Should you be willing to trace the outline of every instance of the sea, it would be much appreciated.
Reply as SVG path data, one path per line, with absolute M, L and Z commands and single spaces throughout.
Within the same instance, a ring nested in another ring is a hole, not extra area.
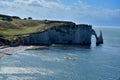
M 27 50 L 20 52 L 16 52 L 12 55 L 6 56 L 1 59 L 0 60 L 0 80 L 120 80 L 120 28 L 118 27 L 93 27 L 93 28 L 99 35 L 99 31 L 102 30 L 103 35 L 104 43 L 103 45 L 97 46 L 95 44 L 96 41 L 94 35 L 92 38 L 92 44 L 90 47 L 86 46 L 82 46 L 64 45 L 60 45 L 52 46 L 48 48 L 39 50 Z

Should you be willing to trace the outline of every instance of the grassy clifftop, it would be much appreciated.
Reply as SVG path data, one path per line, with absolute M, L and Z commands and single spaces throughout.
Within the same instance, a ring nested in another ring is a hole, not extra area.
M 28 20 L 14 20 L 10 22 L 4 21 L 0 21 L 0 34 L 4 35 L 8 36 L 6 35 L 10 36 L 24 34 L 32 33 L 37 31 L 39 27 L 40 28 L 41 28 L 45 26 L 46 24 L 40 21 Z
M 52 27 L 64 25 L 66 23 L 60 22 L 50 22 L 47 20 L 30 20 L 18 19 L 12 18 L 12 20 L 10 21 L 5 20 L 1 19 L 4 18 L 0 16 L 0 35 L 6 37 L 4 38 L 10 39 L 17 35 L 27 35 L 31 33 L 41 32 L 47 29 Z

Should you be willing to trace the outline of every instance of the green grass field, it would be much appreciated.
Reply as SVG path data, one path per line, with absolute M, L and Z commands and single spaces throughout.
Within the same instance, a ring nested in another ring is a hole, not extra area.
M 64 23 L 56 23 L 58 22 L 53 23 L 49 23 L 49 24 L 45 22 L 47 21 L 43 20 L 29 20 L 17 19 L 13 19 L 13 21 L 4 21 L 0 19 L 0 35 L 4 36 L 6 39 L 10 39 L 17 35 L 27 35 L 33 33 L 45 31 L 47 29 L 51 28 L 52 27 L 64 25 Z

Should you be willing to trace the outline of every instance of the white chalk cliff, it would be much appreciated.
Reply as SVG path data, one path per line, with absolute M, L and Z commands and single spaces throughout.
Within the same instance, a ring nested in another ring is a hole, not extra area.
M 23 45 L 45 45 L 60 44 L 64 44 L 79 45 L 91 45 L 91 38 L 93 34 L 96 38 L 96 44 L 98 45 L 102 43 L 103 43 L 102 32 L 101 33 L 100 37 L 97 37 L 97 35 L 95 31 L 93 30 L 91 25 L 82 24 L 76 25 L 77 24 L 70 22 L 72 23 L 67 23 L 67 25 L 63 26 L 59 26 L 53 27 L 49 29 L 42 32 L 35 33 L 31 34 L 28 36 L 20 37 L 21 43 Z

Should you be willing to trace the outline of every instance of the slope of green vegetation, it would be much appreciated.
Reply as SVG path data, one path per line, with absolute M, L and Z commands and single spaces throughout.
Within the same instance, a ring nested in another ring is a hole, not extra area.
M 46 30 L 52 27 L 64 25 L 64 23 L 54 22 L 50 23 L 46 23 L 49 21 L 43 20 L 31 20 L 17 19 L 12 19 L 12 21 L 5 21 L 1 19 L 0 20 L 0 35 L 4 36 L 6 39 L 10 39 L 17 35 L 28 35 L 32 33 L 41 32 Z
M 40 21 L 28 20 L 14 20 L 10 22 L 4 21 L 0 21 L 0 34 L 2 35 L 4 35 L 8 36 L 6 35 L 10 36 L 22 34 L 26 34 L 36 32 L 37 28 L 39 28 L 45 26 L 45 24 Z

